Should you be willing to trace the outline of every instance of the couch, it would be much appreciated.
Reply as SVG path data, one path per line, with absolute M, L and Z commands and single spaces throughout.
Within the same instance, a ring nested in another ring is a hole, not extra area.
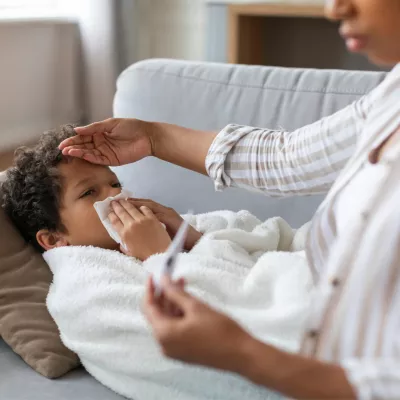
M 205 130 L 218 130 L 228 123 L 246 124 L 256 126 L 292 130 L 326 116 L 347 105 L 371 90 L 384 78 L 384 73 L 319 70 L 309 70 L 199 63 L 167 60 L 149 60 L 135 64 L 122 73 L 118 81 L 113 113 L 118 117 L 134 117 L 146 120 L 162 121 Z M 320 196 L 285 199 L 270 199 L 255 193 L 248 193 L 232 189 L 219 193 L 214 192 L 212 182 L 207 178 L 155 159 L 150 158 L 132 165 L 115 168 L 127 188 L 132 190 L 136 196 L 151 198 L 184 213 L 190 208 L 198 213 L 218 209 L 248 209 L 261 218 L 279 215 L 285 218 L 294 226 L 299 226 L 311 218 L 321 200 Z M 121 398 L 98 383 L 81 368 L 56 381 L 48 380 L 35 373 L 16 356 L 0 338 L 0 400 L 65 400 L 69 399 L 90 400 L 115 400 Z

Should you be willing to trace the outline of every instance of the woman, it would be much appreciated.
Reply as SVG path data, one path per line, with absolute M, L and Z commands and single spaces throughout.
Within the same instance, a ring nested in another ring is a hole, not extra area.
M 315 216 L 307 246 L 308 257 L 316 279 L 318 290 L 300 354 L 288 354 L 257 341 L 230 319 L 212 310 L 185 292 L 183 285 L 164 280 L 164 298 L 155 299 L 153 283 L 149 284 L 144 310 L 166 355 L 181 360 L 238 373 L 254 382 L 293 398 L 322 399 L 400 399 L 400 351 L 397 332 L 400 322 L 400 194 L 400 66 L 397 66 L 379 87 L 362 99 L 336 114 L 314 124 L 291 133 L 257 129 L 230 125 L 217 135 L 211 132 L 199 134 L 194 131 L 169 125 L 130 120 L 109 120 L 78 129 L 79 136 L 66 142 L 61 146 L 65 154 L 108 165 L 120 165 L 152 155 L 196 171 L 209 174 L 219 189 L 229 186 L 255 186 L 267 194 L 282 195 L 330 192 Z M 342 21 L 340 31 L 350 51 L 363 52 L 376 64 L 393 65 L 400 62 L 400 0 L 331 0 L 326 8 L 328 18 Z

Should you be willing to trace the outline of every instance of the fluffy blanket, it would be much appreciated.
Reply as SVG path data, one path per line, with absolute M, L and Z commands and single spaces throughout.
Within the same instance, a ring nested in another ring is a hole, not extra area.
M 90 247 L 63 247 L 46 252 L 44 256 L 54 275 L 47 301 L 48 308 L 59 328 L 64 344 L 78 354 L 87 371 L 105 385 L 120 394 L 134 400 L 168 399 L 181 400 L 216 399 L 220 400 L 273 399 L 276 395 L 233 374 L 183 364 L 163 357 L 140 310 L 146 282 L 149 272 L 157 276 L 163 255 L 155 255 L 143 263 L 117 252 Z M 258 338 L 288 351 L 297 351 L 309 305 L 312 280 L 302 249 L 307 226 L 295 232 L 282 218 L 275 218 L 262 222 L 248 212 L 221 211 L 187 218 L 194 227 L 205 234 L 191 252 L 180 254 L 175 277 L 185 276 L 189 291 L 217 309 L 231 316 Z

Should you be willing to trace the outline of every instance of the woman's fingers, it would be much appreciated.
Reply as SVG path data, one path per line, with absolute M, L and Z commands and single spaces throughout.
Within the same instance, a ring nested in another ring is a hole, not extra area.
M 71 155 L 71 152 L 74 152 L 76 154 L 80 154 L 82 155 L 88 153 L 92 153 L 99 156 L 102 155 L 100 151 L 99 150 L 95 148 L 93 143 L 89 144 L 79 145 L 65 147 L 62 151 L 62 154 L 66 156 Z
M 64 146 L 64 147 L 62 150 L 63 154 L 67 154 L 71 149 L 88 150 L 92 151 L 97 149 L 96 148 L 95 145 L 93 141 L 85 143 L 72 145 L 68 146 Z
M 72 156 L 73 155 L 77 157 L 78 155 L 81 159 L 85 154 L 92 154 L 98 156 L 102 156 L 102 154 L 96 147 L 93 141 L 90 142 L 81 144 L 70 145 L 64 146 L 61 150 L 63 155 L 68 156 L 68 155 Z
M 162 288 L 165 299 L 173 303 L 184 313 L 190 309 L 197 304 L 197 300 L 187 293 L 185 292 L 182 284 L 175 284 L 171 282 L 170 278 L 166 277 L 162 277 Z
M 153 278 L 151 276 L 148 281 L 146 289 L 146 300 L 151 303 L 155 303 L 156 302 L 156 298 L 155 293 L 156 290 Z
M 145 305 L 150 306 L 156 307 L 158 311 L 157 314 L 161 314 L 165 316 L 174 317 L 182 317 L 184 314 L 182 310 L 178 305 L 171 301 L 166 298 L 164 293 L 157 297 L 155 295 L 155 287 L 154 283 L 153 278 L 150 278 L 147 285 L 146 292 L 145 301 Z M 185 282 L 183 278 L 180 278 L 175 284 L 180 290 L 184 290 Z M 153 312 L 153 316 L 155 315 Z
M 69 151 L 63 150 L 63 155 L 83 159 L 89 162 L 94 164 L 105 165 L 110 165 L 110 163 L 109 159 L 105 156 L 101 155 L 100 151 L 94 150 L 90 150 L 70 148 L 69 147 Z
M 182 317 L 184 314 L 182 310 L 176 305 L 174 304 L 172 309 L 173 315 L 173 316 L 178 317 Z M 177 284 L 181 290 L 184 290 L 185 284 L 185 282 L 183 278 L 181 278 L 176 282 L 176 286 Z
M 92 135 L 102 133 L 107 133 L 112 132 L 112 131 L 118 123 L 118 119 L 111 118 L 106 120 L 99 122 L 94 123 L 86 126 L 80 127 L 75 128 L 76 134 L 84 136 L 88 135 Z
M 93 140 L 91 136 L 73 136 L 61 142 L 58 149 L 62 150 L 67 147 L 83 145 L 84 144 L 93 142 Z

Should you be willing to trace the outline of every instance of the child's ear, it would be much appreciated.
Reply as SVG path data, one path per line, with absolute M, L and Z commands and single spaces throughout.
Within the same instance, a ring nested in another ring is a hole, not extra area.
M 45 229 L 44 230 L 40 230 L 36 235 L 36 239 L 40 246 L 45 250 L 50 250 L 54 248 L 68 246 L 69 244 L 65 238 L 64 236 L 57 232 L 51 232 Z

